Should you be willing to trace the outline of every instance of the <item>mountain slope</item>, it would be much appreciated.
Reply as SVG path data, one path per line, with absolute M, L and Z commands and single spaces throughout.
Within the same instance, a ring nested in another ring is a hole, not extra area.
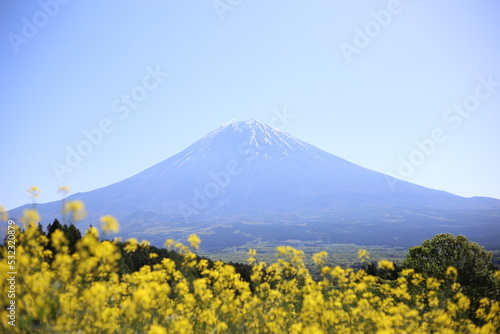
M 323 151 L 288 134 L 252 120 L 251 121 L 227 124 L 210 133 L 180 153 L 128 179 L 105 188 L 110 198 L 118 194 L 134 206 L 164 213 L 177 214 L 188 209 L 209 215 L 215 213 L 225 214 L 260 210 L 280 212 L 286 210 L 302 211 L 305 205 L 312 210 L 323 212 L 354 205 L 424 207 L 446 209 L 482 209 L 490 207 L 490 203 L 468 199 L 444 192 L 429 189 L 402 181 L 397 181 L 394 188 L 390 188 L 390 177 L 361 167 Z M 492 200 L 493 206 L 499 208 L 500 201 Z
M 500 200 L 485 198 L 465 198 L 445 192 L 430 189 L 399 180 L 395 182 L 389 176 L 361 167 L 321 150 L 290 135 L 254 120 L 226 124 L 211 132 L 178 154 L 129 178 L 109 186 L 85 193 L 76 194 L 71 197 L 83 200 L 88 208 L 90 221 L 95 221 L 102 214 L 113 214 L 121 220 L 124 232 L 139 233 L 145 229 L 152 233 L 165 230 L 165 226 L 217 225 L 245 221 L 272 222 L 341 222 L 345 221 L 378 222 L 415 212 L 429 216 L 453 214 L 466 211 L 496 216 L 500 210 Z M 61 206 L 56 203 L 38 205 L 44 217 L 54 217 Z

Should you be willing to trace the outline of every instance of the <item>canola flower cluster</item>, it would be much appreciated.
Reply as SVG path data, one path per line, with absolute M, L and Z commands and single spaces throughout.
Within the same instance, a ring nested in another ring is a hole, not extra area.
M 500 333 L 500 302 L 483 298 L 478 309 L 472 311 L 477 321 L 470 320 L 470 302 L 456 281 L 457 271 L 452 267 L 448 268 L 446 281 L 424 277 L 410 269 L 404 270 L 396 281 L 384 281 L 363 271 L 325 265 L 326 251 L 315 254 L 312 260 L 320 267 L 321 277 L 315 281 L 304 264 L 304 253 L 291 247 L 277 247 L 277 261 L 270 264 L 256 261 L 256 251 L 250 249 L 248 261 L 253 267 L 250 282 L 243 281 L 233 266 L 218 261 L 210 268 L 208 261 L 197 257 L 192 249 L 198 249 L 201 241 L 197 235 L 191 235 L 188 239 L 190 247 L 167 239 L 165 246 L 180 253 L 184 260 L 179 268 L 172 259 L 165 258 L 153 266 L 146 265 L 136 272 L 120 275 L 117 268 L 122 254 L 114 241 L 99 241 L 98 229 L 90 228 L 76 246 L 76 252 L 70 254 L 65 236 L 59 229 L 53 233 L 50 240 L 38 230 L 36 224 L 40 218 L 34 209 L 26 210 L 23 220 L 24 231 L 17 230 L 16 260 L 18 273 L 16 327 L 9 325 L 6 308 L 8 301 L 4 293 L 0 293 L 0 333 L 147 333 L 152 334 L 175 333 L 294 333 L 299 334 L 346 333 Z M 120 225 L 113 216 L 105 216 L 100 219 L 103 231 L 117 231 Z M 150 243 L 132 238 L 125 242 L 125 252 L 135 252 L 140 247 L 148 247 Z M 5 246 L 0 261 L 0 273 L 8 272 Z M 383 260 L 378 263 L 381 269 L 394 269 L 392 262 Z M 78 215 L 82 213 L 82 207 L 77 203 L 67 207 Z M 0 291 L 6 291 L 8 283 L 3 278 L 0 282 Z M 368 257 L 367 251 L 359 250 L 360 259 Z M 51 242 L 54 252 L 45 247 Z

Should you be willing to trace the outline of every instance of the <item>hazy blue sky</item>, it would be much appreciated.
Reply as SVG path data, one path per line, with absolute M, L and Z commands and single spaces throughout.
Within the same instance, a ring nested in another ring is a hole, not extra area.
M 500 3 L 494 0 L 476 1 L 257 1 L 222 0 L 218 1 L 59 1 L 54 0 L 26 1 L 5 0 L 0 6 L 0 81 L 1 144 L 0 204 L 9 209 L 28 202 L 27 187 L 37 184 L 42 190 L 40 203 L 60 199 L 57 189 L 60 185 L 69 185 L 74 193 L 102 187 L 129 177 L 173 155 L 225 122 L 252 118 L 274 125 L 311 144 L 359 165 L 419 184 L 465 196 L 487 196 L 500 198 Z M 278 119 L 285 112 L 295 118 Z

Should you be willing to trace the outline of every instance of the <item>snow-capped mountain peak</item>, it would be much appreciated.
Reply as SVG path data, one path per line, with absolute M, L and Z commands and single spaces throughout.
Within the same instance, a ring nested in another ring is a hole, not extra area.
M 400 180 L 396 181 L 388 176 L 359 166 L 317 148 L 289 134 L 252 119 L 224 124 L 177 154 L 125 180 L 90 192 L 78 194 L 78 198 L 85 202 L 92 219 L 98 219 L 99 215 L 113 213 L 121 220 L 124 230 L 134 230 L 132 215 L 141 216 L 151 213 L 178 222 L 208 222 L 216 218 L 228 222 L 238 222 L 243 217 L 255 221 L 266 222 L 268 218 L 301 221 L 306 217 L 314 217 L 315 221 L 330 221 L 334 219 L 365 219 L 367 212 L 383 213 L 375 218 L 384 221 L 386 212 L 418 212 L 422 210 L 484 210 L 500 210 L 500 201 L 493 199 L 464 198 L 442 191 L 433 190 Z M 43 216 L 54 217 L 60 208 L 60 203 L 47 203 L 39 206 Z M 18 213 L 14 209 L 13 218 Z

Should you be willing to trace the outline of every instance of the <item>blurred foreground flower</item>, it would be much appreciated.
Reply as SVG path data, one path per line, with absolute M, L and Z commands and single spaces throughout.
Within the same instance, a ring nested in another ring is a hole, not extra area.
M 379 268 L 385 270 L 395 270 L 394 263 L 391 261 L 386 260 L 382 260 L 378 262 L 378 264 Z
M 175 241 L 172 239 L 167 239 L 164 244 L 164 245 L 168 250 L 172 249 L 173 245 L 174 247 Z
M 0 205 L 0 221 L 7 221 L 9 218 L 8 213 L 3 206 Z
M 366 260 L 370 259 L 369 252 L 367 250 L 363 249 L 359 249 L 357 254 L 359 259 L 366 259 Z
M 74 221 L 78 221 L 82 220 L 87 216 L 83 202 L 79 200 L 75 200 L 73 201 L 69 201 L 65 203 L 64 204 L 63 213 L 64 215 L 71 214 L 71 216 Z
M 38 224 L 36 223 L 40 222 L 41 218 L 36 209 L 27 209 L 23 211 L 23 218 L 22 216 L 21 221 L 24 225 L 26 229 L 30 224 Z
M 92 226 L 88 228 L 86 232 L 86 235 L 91 235 L 95 237 L 97 240 L 99 237 L 99 231 L 94 227 Z
M 195 234 L 191 234 L 188 238 L 187 240 L 191 245 L 193 248 L 198 249 L 201 242 L 200 238 Z
M 105 233 L 114 232 L 112 233 L 117 233 L 119 230 L 119 224 L 118 220 L 114 217 L 110 215 L 105 215 L 105 216 L 100 217 L 101 227 Z
M 254 249 L 249 249 L 248 253 L 247 253 L 249 257 L 248 257 L 247 261 L 250 265 L 251 264 L 255 263 L 256 259 L 255 257 L 257 253 L 258 252 Z
M 149 331 L 148 330 L 148 334 L 167 334 L 167 332 L 165 328 L 159 325 L 152 325 Z
M 33 186 L 31 187 L 26 191 L 34 198 L 39 197 L 40 190 L 41 189 L 35 186 Z
M 126 240 L 124 250 L 128 253 L 134 252 L 137 250 L 138 246 L 138 240 L 135 238 L 130 238 Z
M 457 276 L 458 278 L 458 273 L 457 269 L 451 266 L 449 266 L 446 271 L 446 276 L 452 279 L 452 280 L 456 280 Z
M 325 251 L 323 251 L 313 254 L 312 258 L 314 262 L 316 265 L 320 265 L 324 264 L 324 260 L 328 255 L 329 254 Z
M 140 245 L 141 248 L 146 248 L 150 246 L 151 244 L 150 242 L 146 240 L 142 240 L 139 245 Z
M 61 186 L 58 188 L 58 192 L 60 192 L 64 194 L 64 195 L 68 193 L 69 193 L 70 189 L 70 187 L 69 187 L 65 185 L 66 186 Z

